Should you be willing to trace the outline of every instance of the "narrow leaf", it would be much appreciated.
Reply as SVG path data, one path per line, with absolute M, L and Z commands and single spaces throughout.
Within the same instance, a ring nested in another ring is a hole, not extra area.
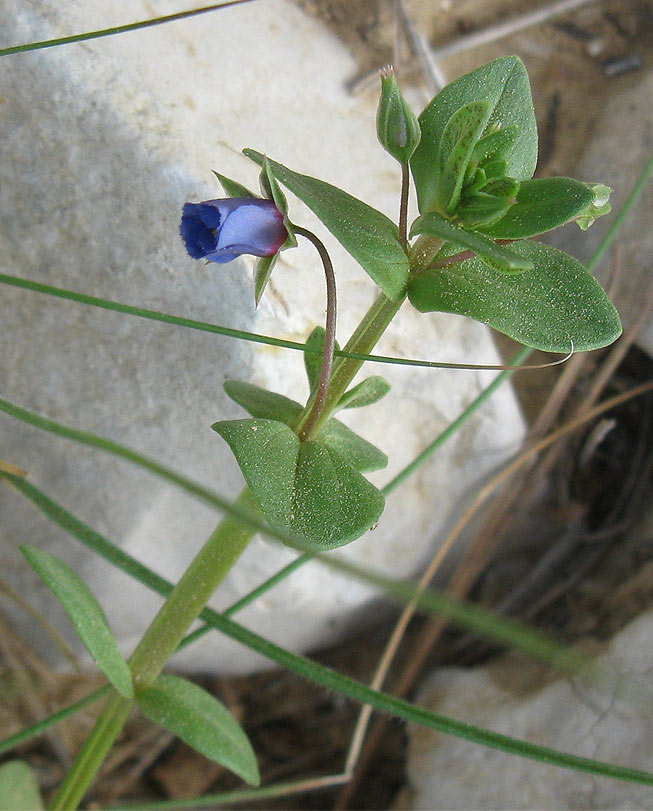
M 357 408 L 373 404 L 379 401 L 390 391 L 391 387 L 385 378 L 378 376 L 371 376 L 347 391 L 340 399 L 337 405 L 339 409 Z
M 438 208 L 450 214 L 454 212 L 459 201 L 461 190 L 472 152 L 485 127 L 492 108 L 488 101 L 474 101 L 457 110 L 448 121 L 441 139 L 438 157 L 438 164 L 440 171 L 437 200 Z
M 255 753 L 245 732 L 225 706 L 205 690 L 185 679 L 165 674 L 159 676 L 154 685 L 138 692 L 136 698 L 138 706 L 149 719 L 169 730 L 206 757 L 226 767 L 251 785 L 259 785 L 260 779 Z
M 303 409 L 299 403 L 284 396 L 267 390 L 250 383 L 238 381 L 225 381 L 224 389 L 228 396 L 244 408 L 252 417 L 275 420 L 291 425 L 296 421 Z
M 461 77 L 447 86 L 431 101 L 419 118 L 422 135 L 421 140 L 411 160 L 411 168 L 416 185 L 420 212 L 425 213 L 433 208 L 440 179 L 440 169 L 436 164 L 441 138 L 448 121 L 457 110 L 469 103 L 484 100 L 490 103 L 492 111 L 486 129 L 487 135 L 498 126 L 502 129 L 517 126 L 517 131 L 512 149 L 505 156 L 509 176 L 521 181 L 532 177 L 537 162 L 537 130 L 528 77 L 524 65 L 518 57 L 512 56 L 499 59 Z
M 275 177 L 309 207 L 391 300 L 397 301 L 404 294 L 409 272 L 408 259 L 399 240 L 398 227 L 384 214 L 338 188 L 321 180 L 297 173 L 270 159 L 269 166 Z M 262 154 L 250 149 L 245 149 L 243 153 L 261 166 L 265 158 Z
M 216 423 L 211 427 L 224 438 L 234 454 L 243 474 L 265 517 L 272 526 L 289 530 L 314 550 L 326 550 L 346 544 L 359 537 L 379 519 L 384 505 L 383 495 L 361 475 L 349 461 L 323 441 L 300 442 L 296 434 L 285 424 L 267 419 L 252 419 Z
M 522 182 L 516 197 L 516 202 L 499 221 L 492 225 L 480 228 L 484 233 L 495 239 L 522 239 L 546 232 L 563 225 L 576 217 L 592 202 L 592 192 L 585 184 L 570 178 L 554 177 L 534 179 Z
M 422 312 L 441 311 L 462 314 L 487 324 L 529 346 L 551 352 L 568 352 L 573 347 L 577 352 L 594 349 L 611 344 L 621 333 L 621 325 L 616 310 L 594 277 L 574 258 L 549 246 L 529 241 L 522 241 L 511 246 L 514 252 L 533 263 L 533 269 L 517 275 L 510 275 L 489 270 L 478 258 L 427 271 L 414 279 L 409 290 L 409 297 L 414 306 Z
M 101 607 L 88 587 L 71 568 L 48 553 L 31 546 L 23 545 L 21 551 L 32 567 L 56 596 L 69 616 L 78 635 L 99 667 L 113 685 L 123 696 L 130 698 L 134 696 L 130 671 L 128 666 L 109 627 L 106 617 Z
M 526 270 L 533 267 L 532 261 L 510 249 L 496 243 L 491 239 L 476 232 L 467 231 L 452 223 L 433 212 L 418 217 L 412 225 L 410 233 L 411 237 L 417 234 L 426 233 L 466 247 L 480 256 L 500 264 L 510 270 Z
M 28 765 L 22 761 L 15 760 L 7 762 L 0 766 L 0 811 L 39 811 L 44 808 L 37 781 Z

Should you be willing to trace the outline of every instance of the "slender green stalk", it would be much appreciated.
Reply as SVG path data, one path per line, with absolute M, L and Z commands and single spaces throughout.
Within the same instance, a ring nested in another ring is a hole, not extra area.
M 147 20 L 99 30 L 49 40 L 30 43 L 0 49 L 0 57 L 29 51 L 38 50 L 125 33 L 197 16 L 232 6 L 242 4 L 253 0 L 230 0 L 226 2 L 196 9 L 172 14 Z
M 66 811 L 77 808 L 87 790 L 88 786 L 101 766 L 121 731 L 132 709 L 133 701 L 114 692 L 80 751 L 73 767 L 64 780 L 50 805 L 51 811 Z
M 16 287 L 62 299 L 128 315 L 241 340 L 303 352 L 321 353 L 319 348 L 308 347 L 303 343 L 259 334 L 186 318 L 96 297 L 18 277 L 0 273 L 0 284 Z M 393 357 L 345 351 L 337 348 L 334 352 L 335 357 L 382 364 L 412 366 L 422 368 L 483 369 L 495 369 L 497 366 L 481 364 L 464 364 Z
M 401 186 L 399 216 L 399 239 L 405 251 L 408 251 L 408 206 L 409 194 L 410 176 L 409 163 L 405 162 L 401 164 Z
M 106 697 L 113 688 L 108 684 L 76 702 L 60 710 L 43 720 L 7 738 L 0 742 L 0 755 L 39 735 L 64 720 L 74 715 L 102 698 Z

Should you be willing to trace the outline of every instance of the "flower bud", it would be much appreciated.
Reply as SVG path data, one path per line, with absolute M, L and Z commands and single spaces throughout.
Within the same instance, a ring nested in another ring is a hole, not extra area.
M 184 203 L 180 233 L 190 257 L 197 259 L 205 258 L 209 262 L 227 263 L 244 254 L 248 254 L 260 257 L 269 257 L 277 253 L 288 237 L 283 215 L 272 201 L 253 197 L 210 200 L 199 203 Z
M 408 105 L 403 96 L 396 81 L 392 67 L 388 66 L 381 71 L 381 95 L 377 112 L 377 136 L 383 148 L 402 164 L 407 164 L 420 141 L 421 131 L 417 118 Z

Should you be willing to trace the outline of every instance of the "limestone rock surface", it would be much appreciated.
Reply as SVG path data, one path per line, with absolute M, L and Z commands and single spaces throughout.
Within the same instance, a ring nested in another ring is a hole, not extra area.
M 423 686 L 416 702 L 433 711 L 504 734 L 577 755 L 651 772 L 653 747 L 650 703 L 653 656 L 650 642 L 653 631 L 653 613 L 649 612 L 631 623 L 618 635 L 598 661 L 637 685 L 634 698 L 618 697 L 614 691 L 602 691 L 565 678 L 554 678 L 542 668 L 508 656 L 488 666 L 471 669 L 449 668 L 438 671 Z M 410 788 L 403 792 L 395 807 L 405 809 L 574 809 L 649 809 L 653 802 L 653 788 L 582 773 L 514 756 L 420 728 L 411 730 L 408 773 Z
M 375 99 L 353 99 L 344 87 L 355 68 L 346 49 L 324 29 L 287 0 L 271 0 L 137 32 L 4 58 L 0 187 L 0 272 L 105 298 L 246 330 L 302 341 L 324 318 L 323 273 L 309 245 L 284 253 L 260 308 L 254 309 L 249 261 L 209 266 L 188 258 L 178 235 L 181 205 L 220 196 L 212 168 L 256 188 L 258 171 L 239 151 L 249 145 L 292 167 L 340 185 L 395 218 L 400 184 L 395 164 L 375 143 Z M 301 354 L 161 324 L 5 286 L 0 297 L 1 342 L 0 390 L 5 398 L 58 420 L 125 443 L 234 498 L 243 486 L 241 475 L 225 444 L 209 427 L 216 420 L 245 416 L 221 390 L 225 379 L 247 380 L 301 400 L 307 393 Z M 32 481 L 74 514 L 164 576 L 177 579 L 220 516 L 143 471 L 104 454 L 43 433 L 0 414 L 0 457 L 28 470 Z M 438 543 L 460 504 L 486 474 L 515 450 L 524 431 L 514 394 L 506 386 L 415 476 L 391 495 L 379 527 L 343 552 L 357 561 L 404 577 L 413 573 Z M 83 548 L 6 487 L 0 488 L 0 569 L 7 580 L 66 631 L 69 622 L 18 553 L 19 543 L 33 543 L 67 560 L 94 589 L 126 651 L 132 649 L 159 605 L 159 598 Z M 449 424 L 491 380 L 494 373 L 383 367 L 394 389 L 381 404 L 344 418 L 390 456 L 390 468 L 370 477 L 382 486 Z M 310 563 L 241 614 L 242 623 L 293 649 L 307 649 L 331 641 L 353 621 L 365 621 L 370 590 Z M 133 0 L 65 4 L 44 0 L 27 4 L 11 0 L 4 6 L 2 44 L 41 40 L 170 13 L 167 4 Z M 450 361 L 496 363 L 498 359 L 487 328 L 456 316 L 420 316 L 407 305 L 377 349 L 382 353 Z M 333 254 L 339 286 L 339 339 L 343 344 L 375 296 L 374 284 L 299 202 L 291 198 L 292 219 L 323 234 Z M 216 596 L 214 606 L 226 607 L 289 561 L 296 554 L 263 539 L 253 542 Z M 177 665 L 228 673 L 263 666 L 263 659 L 216 635 L 187 650 Z M 52 648 L 33 621 L 14 609 L 12 622 L 39 648 Z

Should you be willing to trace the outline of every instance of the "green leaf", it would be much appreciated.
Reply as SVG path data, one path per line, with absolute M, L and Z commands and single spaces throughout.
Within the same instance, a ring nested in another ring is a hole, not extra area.
M 411 226 L 410 236 L 426 233 L 466 247 L 481 257 L 498 264 L 509 271 L 520 271 L 527 270 L 533 267 L 532 261 L 526 257 L 512 250 L 498 244 L 480 233 L 467 231 L 446 220 L 438 214 L 433 212 L 419 216 Z
M 349 464 L 361 473 L 385 468 L 388 463 L 388 457 L 380 450 L 354 432 L 337 419 L 330 419 L 319 434 L 318 440 L 324 443 L 327 448 L 337 453 Z
M 464 200 L 456 210 L 456 220 L 466 229 L 483 230 L 499 220 L 505 215 L 511 206 L 510 201 L 484 192 L 478 191 Z
M 311 333 L 306 342 L 306 348 L 320 351 L 304 351 L 304 363 L 310 390 L 310 395 L 314 394 L 318 386 L 322 368 L 323 358 L 322 354 L 324 345 L 325 335 L 325 331 L 323 327 L 317 326 Z M 335 345 L 336 352 L 340 349 L 338 342 L 336 340 Z
M 519 131 L 518 126 L 514 125 L 498 129 L 486 135 L 477 142 L 472 153 L 471 160 L 475 162 L 480 163 L 490 158 L 500 160 L 505 160 L 512 150 Z
M 225 381 L 224 389 L 228 396 L 244 408 L 253 417 L 280 421 L 290 426 L 297 420 L 303 409 L 301 404 L 282 395 L 272 392 L 250 383 L 238 381 Z
M 134 694 L 130 670 L 109 627 L 106 617 L 101 607 L 88 587 L 71 568 L 50 554 L 31 546 L 25 545 L 19 547 L 32 567 L 56 596 L 69 616 L 78 635 L 99 667 L 117 691 L 127 698 L 132 698 Z
M 271 256 L 257 258 L 254 265 L 254 287 L 255 305 L 257 308 L 261 298 L 271 276 L 272 271 L 276 263 L 279 254 L 276 253 Z
M 252 192 L 240 183 L 225 176 L 214 170 L 212 171 L 217 178 L 228 196 L 233 198 L 248 197 L 258 197 L 260 196 Z
M 476 258 L 425 272 L 414 279 L 409 288 L 409 297 L 414 306 L 422 312 L 441 311 L 462 314 L 487 324 L 529 346 L 551 352 L 568 352 L 573 344 L 574 351 L 586 351 L 611 344 L 621 334 L 621 326 L 617 312 L 604 291 L 589 272 L 574 258 L 549 246 L 529 241 L 522 241 L 511 246 L 514 252 L 533 262 L 533 269 L 518 275 L 507 275 L 490 270 Z
M 387 380 L 381 376 L 371 376 L 347 391 L 340 399 L 336 407 L 342 409 L 357 408 L 373 404 L 379 401 L 390 391 L 391 387 Z
M 0 811 L 39 811 L 44 808 L 37 781 L 28 765 L 21 761 L 16 760 L 7 762 L 0 766 Z
M 517 127 L 517 132 L 510 154 L 504 157 L 507 163 L 509 176 L 521 181 L 532 177 L 537 162 L 537 132 L 528 76 L 521 60 L 516 55 L 496 60 L 458 79 L 443 89 L 431 102 L 419 117 L 422 135 L 421 140 L 411 160 L 411 167 L 417 190 L 420 213 L 426 213 L 434 207 L 440 179 L 440 170 L 436 162 L 444 129 L 454 113 L 468 103 L 485 100 L 489 102 L 492 110 L 486 129 L 487 135 L 498 128 Z
M 398 301 L 404 294 L 409 272 L 408 259 L 399 240 L 398 227 L 382 213 L 334 186 L 323 181 L 293 171 L 270 159 L 269 165 L 275 177 L 308 206 L 392 301 Z M 262 154 L 250 149 L 244 149 L 243 153 L 261 166 L 265 158 Z
M 383 495 L 360 474 L 348 461 L 322 441 L 301 441 L 287 424 L 267 419 L 252 419 L 217 423 L 211 426 L 229 445 L 265 517 L 272 526 L 289 530 L 315 550 L 331 549 L 353 541 L 373 525 L 381 515 L 384 504 Z
M 484 129 L 491 111 L 491 105 L 485 101 L 474 101 L 457 110 L 448 121 L 441 138 L 437 162 L 440 172 L 437 197 L 437 206 L 440 211 L 453 214 L 459 201 L 463 183 L 473 149 Z
M 516 197 L 516 202 L 500 220 L 491 226 L 479 228 L 485 233 L 495 239 L 522 239 L 546 232 L 565 224 L 577 216 L 592 202 L 593 196 L 591 190 L 584 184 L 573 179 L 561 177 L 554 177 L 522 181 Z
M 251 785 L 259 785 L 260 777 L 255 754 L 245 732 L 225 706 L 205 690 L 185 679 L 170 675 L 164 674 L 158 677 L 153 685 L 138 692 L 136 698 L 137 704 L 145 715 L 151 720 L 172 732 L 194 749 L 214 761 L 226 767 Z

